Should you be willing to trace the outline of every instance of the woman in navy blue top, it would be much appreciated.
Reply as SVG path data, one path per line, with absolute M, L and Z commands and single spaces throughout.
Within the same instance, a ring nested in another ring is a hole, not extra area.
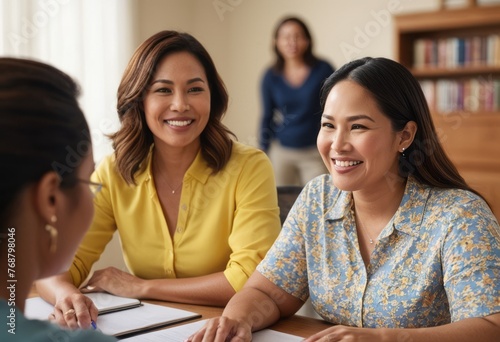
M 313 44 L 311 34 L 303 21 L 295 17 L 289 17 L 282 20 L 277 26 L 274 36 L 274 50 L 276 57 L 275 63 L 265 72 L 261 86 L 263 112 L 260 130 L 260 148 L 270 155 L 275 171 L 277 185 L 303 185 L 314 177 L 327 172 L 316 148 L 316 139 L 320 126 L 321 110 L 319 104 L 319 96 L 321 87 L 324 80 L 333 73 L 334 69 L 328 62 L 318 59 L 312 52 Z

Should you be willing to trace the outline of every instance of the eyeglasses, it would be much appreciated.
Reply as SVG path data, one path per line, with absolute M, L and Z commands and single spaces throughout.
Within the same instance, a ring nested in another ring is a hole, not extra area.
M 89 185 L 89 187 L 94 197 L 95 196 L 102 190 L 103 184 L 90 181 L 82 179 L 78 179 L 77 177 L 76 181 L 84 183 Z

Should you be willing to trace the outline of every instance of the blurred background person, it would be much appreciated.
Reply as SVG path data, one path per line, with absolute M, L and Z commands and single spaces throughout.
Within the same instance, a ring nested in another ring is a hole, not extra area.
M 319 103 L 319 95 L 323 81 L 335 71 L 329 63 L 316 57 L 313 53 L 313 42 L 309 29 L 303 21 L 296 17 L 287 17 L 280 21 L 274 32 L 274 51 L 276 59 L 273 65 L 266 70 L 261 83 L 262 114 L 259 140 L 260 148 L 268 154 L 273 164 L 277 185 L 303 185 L 315 177 L 327 171 L 316 148 L 316 138 L 320 128 L 321 110 Z

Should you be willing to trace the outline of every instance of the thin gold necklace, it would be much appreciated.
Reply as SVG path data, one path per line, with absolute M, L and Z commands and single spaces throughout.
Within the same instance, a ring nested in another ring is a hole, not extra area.
M 181 187 L 183 183 L 183 181 L 181 181 L 181 182 L 175 189 L 171 187 L 169 183 L 166 180 L 165 176 L 159 171 L 155 163 L 154 165 L 157 171 L 157 175 L 158 173 L 160 175 L 162 179 L 161 179 L 170 189 L 171 190 L 171 194 L 175 194 Z
M 358 225 L 359 222 L 359 226 L 364 233 L 368 238 L 369 239 L 369 243 L 372 244 L 374 243 L 374 239 L 372 239 L 370 235 L 368 233 L 359 219 L 358 219 L 356 224 Z M 356 223 L 356 214 L 354 208 L 351 208 L 355 221 Z M 376 238 L 375 241 L 377 240 Z
M 174 189 L 166 182 L 165 182 L 170 189 L 172 194 L 175 194 L 176 190 L 177 192 L 182 185 L 184 183 L 182 182 Z

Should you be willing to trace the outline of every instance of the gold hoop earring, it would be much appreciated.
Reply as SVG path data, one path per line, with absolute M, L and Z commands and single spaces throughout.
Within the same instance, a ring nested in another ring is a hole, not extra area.
M 46 224 L 45 226 L 45 230 L 50 234 L 50 243 L 49 250 L 52 255 L 56 252 L 57 248 L 58 230 L 52 225 L 50 225 L 56 223 L 57 222 L 57 218 L 54 214 L 51 218 L 51 219 L 51 224 Z

